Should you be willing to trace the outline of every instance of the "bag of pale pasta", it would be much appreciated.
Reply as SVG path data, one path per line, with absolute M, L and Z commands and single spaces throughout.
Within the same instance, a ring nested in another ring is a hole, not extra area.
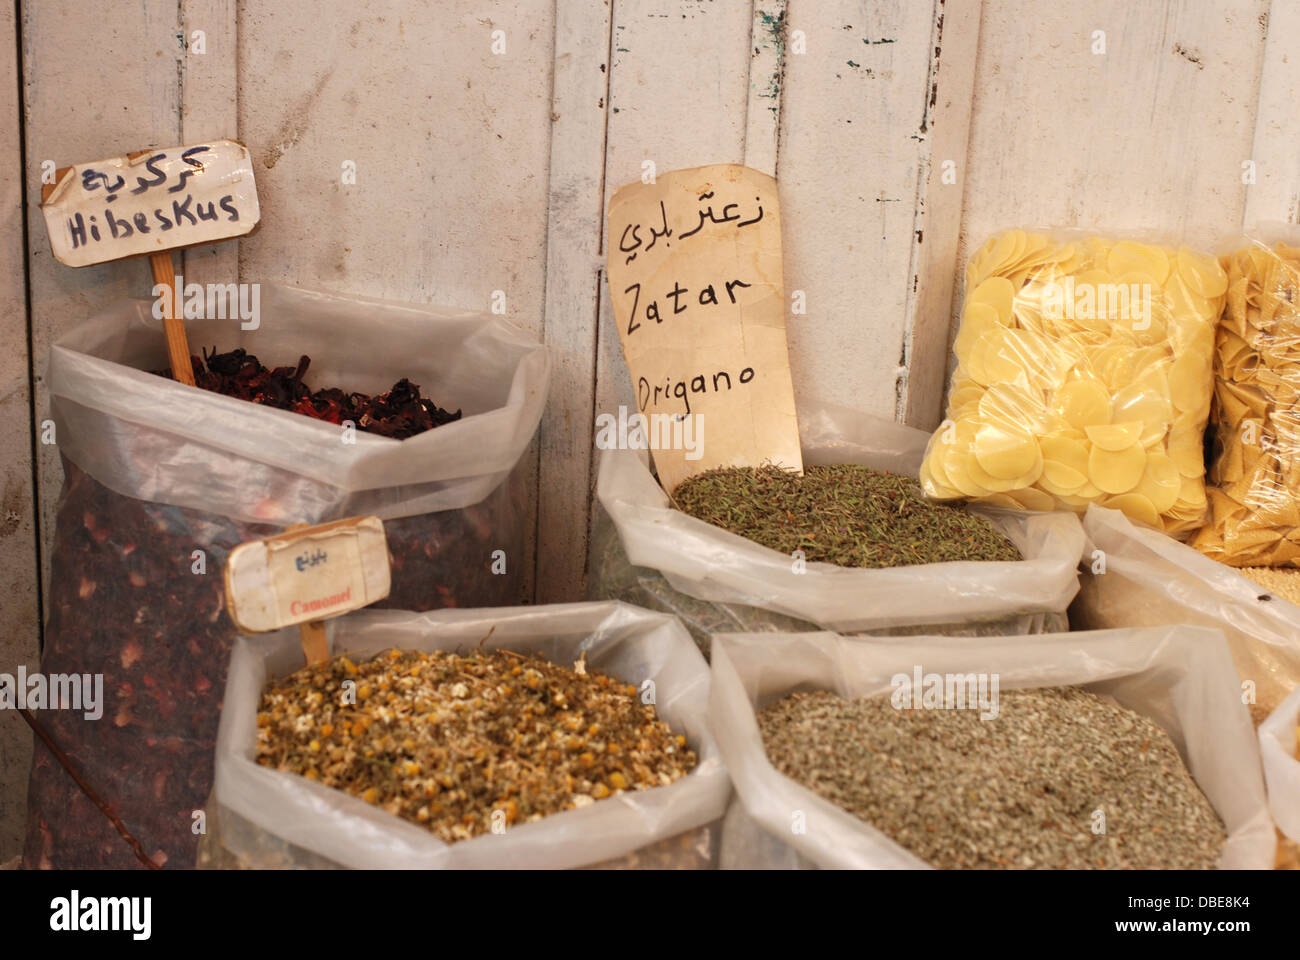
M 919 476 L 927 493 L 938 499 L 967 499 L 1014 508 L 1083 511 L 1091 502 L 1118 509 L 1136 521 L 1176 534 L 1197 527 L 1205 515 L 1203 436 L 1211 402 L 1214 329 L 1227 291 L 1227 277 L 1215 258 L 1189 250 L 1085 235 L 1054 235 L 1011 230 L 988 239 L 969 262 L 945 421 L 931 438 Z
M 1228 277 L 1227 307 L 1218 330 L 1214 360 L 1215 391 L 1213 409 L 1214 455 L 1209 474 L 1210 517 L 1192 544 L 1212 558 L 1237 567 L 1300 566 L 1300 248 L 1254 240 L 1222 258 Z

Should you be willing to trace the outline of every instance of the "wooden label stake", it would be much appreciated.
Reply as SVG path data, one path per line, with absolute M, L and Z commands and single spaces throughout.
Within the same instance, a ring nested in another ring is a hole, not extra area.
M 297 625 L 307 664 L 319 662 L 329 655 L 324 621 L 386 598 L 390 590 L 391 575 L 384 527 L 378 517 L 356 517 L 316 526 L 295 524 L 276 537 L 241 544 L 230 552 L 225 569 L 226 607 L 236 626 L 245 633 L 261 633 Z
M 178 290 L 170 251 L 251 234 L 261 219 L 250 154 L 243 145 L 227 139 L 191 145 L 138 151 L 119 157 L 57 169 L 54 182 L 43 185 L 41 205 L 53 254 L 63 264 L 76 267 L 144 256 L 150 259 L 155 286 L 164 285 L 171 294 L 163 322 L 172 375 L 179 382 L 194 386 L 192 363 L 184 327 L 183 290 Z
M 171 289 L 169 308 L 165 312 L 163 321 L 171 370 L 175 380 L 191 386 L 195 385 L 192 362 L 183 320 L 176 315 L 179 298 L 176 286 L 174 269 L 170 251 L 160 251 L 150 255 L 150 262 L 155 285 L 163 285 Z

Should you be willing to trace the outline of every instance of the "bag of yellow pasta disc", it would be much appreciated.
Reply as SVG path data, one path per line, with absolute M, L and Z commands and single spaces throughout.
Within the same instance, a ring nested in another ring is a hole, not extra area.
M 937 499 L 966 499 L 1031 510 L 1085 510 L 1090 502 L 1120 510 L 1134 520 L 1175 534 L 1198 526 L 1205 513 L 1203 436 L 1211 402 L 1214 330 L 1227 290 L 1227 276 L 1213 257 L 1178 248 L 1090 236 L 1066 236 L 1011 230 L 988 239 L 969 262 L 945 421 L 931 438 L 920 474 L 926 492 Z
M 1280 243 L 1274 248 L 1258 241 L 1223 257 L 1229 281 L 1226 309 L 1217 334 L 1215 355 L 1214 456 L 1209 475 L 1210 518 L 1194 538 L 1193 545 L 1212 558 L 1234 566 L 1300 566 L 1300 248 Z

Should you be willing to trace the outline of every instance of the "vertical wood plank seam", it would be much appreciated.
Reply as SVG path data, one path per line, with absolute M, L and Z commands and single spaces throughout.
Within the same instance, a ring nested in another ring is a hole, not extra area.
M 945 0 L 936 0 L 933 13 L 930 51 L 920 128 L 925 137 L 918 155 L 918 167 L 915 186 L 912 233 L 909 242 L 910 254 L 903 327 L 895 385 L 895 418 L 898 423 L 906 422 L 910 386 L 909 365 L 913 361 L 912 352 L 916 323 L 915 311 L 922 258 L 921 244 L 917 237 L 923 238 L 924 208 L 928 193 L 929 173 L 933 166 L 933 152 L 927 153 L 932 141 L 930 130 L 936 103 L 940 69 Z
M 44 641 L 45 606 L 43 574 L 44 562 L 40 504 L 38 467 L 40 423 L 37 400 L 35 344 L 31 284 L 31 269 L 30 226 L 28 219 L 29 196 L 26 109 L 24 78 L 22 0 L 14 0 L 17 98 L 17 136 L 22 187 L 20 194 L 22 208 L 19 212 L 21 222 L 26 343 L 28 359 L 28 380 L 30 421 L 31 485 L 30 507 L 33 517 L 35 584 L 37 615 L 37 653 L 43 655 Z
M 598 328 L 601 316 L 603 293 L 607 280 L 604 262 L 606 251 L 606 222 L 605 197 L 608 179 L 609 153 L 609 133 L 612 110 L 611 98 L 618 15 L 618 0 L 611 0 L 606 53 L 604 120 L 601 142 L 601 166 L 597 231 L 596 296 L 592 321 Z M 586 510 L 579 516 L 583 525 L 584 557 L 582 565 L 584 583 L 591 583 L 591 545 L 595 528 L 595 495 L 600 459 L 594 452 L 594 422 L 596 411 L 600 358 L 600 343 L 599 328 L 593 331 L 591 346 L 591 385 L 588 421 L 591 426 L 593 453 L 589 460 L 586 493 L 583 502 Z

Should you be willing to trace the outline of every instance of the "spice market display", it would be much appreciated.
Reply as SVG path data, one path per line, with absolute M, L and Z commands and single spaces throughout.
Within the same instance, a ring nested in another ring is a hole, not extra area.
M 654 138 L 631 152 L 612 135 L 638 120 L 632 101 L 615 125 L 634 54 L 616 34 L 635 21 L 677 30 L 677 13 L 633 14 L 605 3 L 607 37 L 555 5 L 545 109 L 529 112 L 516 89 L 480 118 L 499 154 L 412 159 L 376 133 L 329 132 L 305 116 L 340 71 L 292 110 L 305 115 L 260 131 L 261 113 L 231 110 L 249 145 L 231 138 L 156 148 L 138 128 L 159 106 L 90 102 L 120 139 L 90 163 L 30 134 L 21 211 L 47 235 L 23 247 L 39 669 L 0 662 L 0 710 L 15 710 L 34 749 L 8 858 L 21 870 L 272 870 L 851 868 L 1082 871 L 1300 870 L 1300 227 L 1247 234 L 1196 221 L 1162 233 L 1163 194 L 1132 203 L 1138 228 L 1092 220 L 1114 203 L 1015 191 L 1021 207 L 1058 213 L 1061 225 L 966 236 L 987 173 L 956 197 L 946 226 L 923 210 L 932 165 L 924 133 L 953 97 L 930 81 L 920 132 L 898 130 L 915 199 L 900 241 L 887 182 L 848 185 L 811 203 L 801 162 L 774 147 L 807 134 L 797 110 L 779 113 L 789 27 L 811 7 L 683 6 L 682 21 L 735 15 L 753 77 L 774 56 L 772 88 L 731 76 L 763 115 L 740 123 L 743 163 L 701 136 L 670 143 L 697 165 L 655 171 Z M 176 31 L 181 130 L 222 126 L 190 114 L 216 98 L 186 63 L 201 40 Z M 548 116 L 541 179 L 500 169 L 520 125 Z M 598 130 L 599 176 L 571 171 L 573 129 Z M 948 12 L 977 39 L 1007 18 L 996 2 Z M 37 45 L 36 0 L 21 0 L 18 79 Z M 489 108 L 470 104 L 451 124 L 419 114 L 430 144 Z M 837 217 L 854 197 L 879 217 L 845 245 L 837 232 L 869 218 Z M 907 263 L 904 298 L 890 297 L 876 275 Z M 407 18 L 376 16 L 352 29 L 406 32 Z M 936 76 L 944 14 L 936 9 L 926 77 Z M 544 62 L 532 55 L 493 71 L 493 83 Z M 828 363 L 846 330 L 857 366 Z M 442 97 L 407 89 L 411 105 L 444 112 Z M 231 283 L 185 284 L 190 264 Z M 1214 81 L 1216 56 L 1180 58 Z M 852 56 L 894 43 L 851 36 Z M 9 827 L 11 785 L 0 784 L 0 827 Z M 258 41 L 230 45 L 264 67 Z M 402 218 L 432 201 L 439 217 Z

